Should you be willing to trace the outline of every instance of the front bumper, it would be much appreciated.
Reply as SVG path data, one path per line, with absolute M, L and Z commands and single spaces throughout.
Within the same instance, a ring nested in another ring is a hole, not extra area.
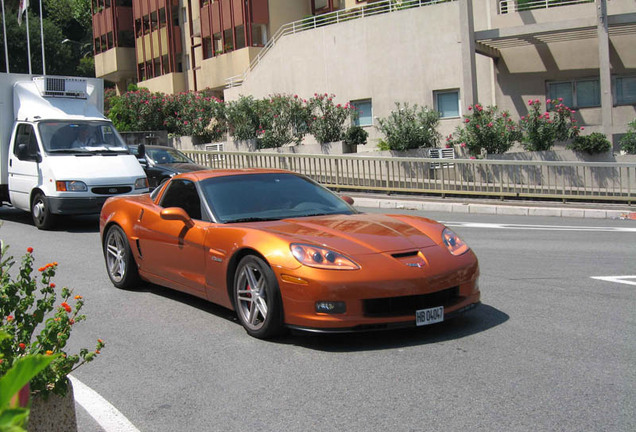
M 102 207 L 108 196 L 103 197 L 95 197 L 73 198 L 66 197 L 62 198 L 56 197 L 47 197 L 50 211 L 54 214 L 65 215 L 75 215 L 98 214 Z

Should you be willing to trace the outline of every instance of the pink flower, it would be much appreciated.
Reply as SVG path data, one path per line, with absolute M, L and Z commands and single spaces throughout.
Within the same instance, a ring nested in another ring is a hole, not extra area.
M 523 116 L 522 115 L 521 120 L 525 120 L 525 116 Z
M 585 128 L 584 127 L 580 127 L 580 130 L 584 130 Z
M 477 109 L 479 112 L 483 111 L 483 108 L 482 107 L 478 105 L 477 108 Z
M 468 106 L 468 109 L 469 111 L 472 110 L 472 106 Z
M 491 122 L 489 122 L 487 126 L 489 127 L 493 127 L 493 123 Z
M 548 104 L 552 103 L 552 100 L 551 99 L 547 99 L 546 102 L 546 104 Z
M 465 120 L 465 123 L 469 123 L 470 121 L 469 117 L 468 119 L 467 117 Z
M 450 144 L 446 144 L 445 147 L 446 148 L 451 148 L 451 145 Z
M 563 101 L 563 98 L 558 98 L 558 101 L 561 102 Z
M 472 156 L 469 158 L 473 160 L 477 158 L 475 156 Z
M 528 99 L 528 105 L 532 105 L 533 103 L 534 102 L 530 99 L 529 101 Z
M 537 104 L 540 103 L 539 99 L 535 99 L 535 101 L 533 101 Z
M 188 125 L 188 121 L 184 121 L 184 125 Z
M 467 147 L 466 146 L 466 143 L 464 142 L 463 142 L 459 145 L 463 148 Z

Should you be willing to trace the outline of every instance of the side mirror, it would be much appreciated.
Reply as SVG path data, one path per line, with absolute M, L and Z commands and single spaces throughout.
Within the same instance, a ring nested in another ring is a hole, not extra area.
M 144 144 L 139 144 L 138 147 L 138 151 L 137 158 L 140 159 L 145 159 L 145 155 L 146 153 Z
M 42 163 L 42 156 L 38 153 L 29 153 L 28 149 L 28 145 L 25 143 L 20 143 L 17 147 L 17 157 L 21 160 L 27 160 L 34 161 L 38 163 Z
M 177 207 L 168 207 L 170 208 L 163 209 L 160 213 L 160 217 L 165 220 L 174 220 L 183 222 L 187 228 L 191 228 L 194 226 L 194 222 L 184 209 Z
M 350 205 L 353 205 L 354 203 L 354 199 L 352 197 L 346 196 L 341 196 L 341 199 Z

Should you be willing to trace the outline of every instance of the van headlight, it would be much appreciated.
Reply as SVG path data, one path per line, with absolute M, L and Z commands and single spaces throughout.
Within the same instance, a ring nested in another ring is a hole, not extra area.
M 87 186 L 84 182 L 80 181 L 56 181 L 56 191 L 61 192 L 84 192 L 88 190 Z
M 144 178 L 140 178 L 136 179 L 135 184 L 135 190 L 140 189 L 145 189 L 149 187 L 149 185 L 147 177 L 142 177 Z

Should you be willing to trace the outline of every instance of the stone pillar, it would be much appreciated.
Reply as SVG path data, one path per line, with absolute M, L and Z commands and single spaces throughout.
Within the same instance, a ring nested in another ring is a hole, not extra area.
M 462 61 L 462 87 L 461 100 L 464 107 L 478 102 L 476 71 L 475 46 L 473 8 L 472 0 L 460 0 L 459 5 L 460 33 Z
M 601 98 L 602 132 L 607 135 L 609 140 L 612 141 L 613 126 L 612 113 L 612 97 L 611 74 L 611 69 L 609 49 L 608 23 L 607 14 L 607 0 L 595 0 L 597 11 L 597 28 L 598 38 L 599 60 L 600 88 Z

